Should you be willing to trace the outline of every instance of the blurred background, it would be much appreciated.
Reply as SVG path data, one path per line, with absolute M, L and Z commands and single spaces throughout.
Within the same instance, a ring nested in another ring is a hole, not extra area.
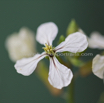
M 15 1 L 11 0 L 9 1 L 0 1 L 0 103 L 66 103 L 65 99 L 59 96 L 56 96 L 58 97 L 52 95 L 47 88 L 41 81 L 34 73 L 28 77 L 23 76 L 17 73 L 15 69 L 14 68 L 14 64 L 9 58 L 8 53 L 5 48 L 5 40 L 8 36 L 14 32 L 18 32 L 20 28 L 24 26 L 27 27 L 36 33 L 37 28 L 40 24 L 51 21 L 55 23 L 58 26 L 59 30 L 58 35 L 54 42 L 55 46 L 59 37 L 59 35 L 64 34 L 66 34 L 66 30 L 68 25 L 70 21 L 74 18 L 79 26 L 83 29 L 85 33 L 89 36 L 92 31 L 98 31 L 102 34 L 104 35 L 104 1 L 102 0 L 96 1 L 98 0 L 44 0 L 21 0 Z M 104 90 L 104 85 L 102 80 L 97 77 L 93 74 L 83 78 L 81 76 L 76 79 L 75 84 L 75 99 L 76 103 L 96 103 L 99 99 L 101 94 Z M 96 53 L 99 53 L 100 51 L 96 49 L 90 50 L 92 49 L 88 49 L 88 52 L 93 52 L 93 57 L 84 57 L 85 60 L 87 60 L 94 57 Z M 37 43 L 37 49 L 40 53 L 44 50 L 41 49 L 41 45 Z

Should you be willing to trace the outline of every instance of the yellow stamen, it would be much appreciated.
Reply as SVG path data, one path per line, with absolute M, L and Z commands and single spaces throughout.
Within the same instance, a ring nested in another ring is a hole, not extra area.
M 43 47 L 44 51 L 49 55 L 54 55 L 53 47 L 49 45 L 45 44 L 45 47 Z

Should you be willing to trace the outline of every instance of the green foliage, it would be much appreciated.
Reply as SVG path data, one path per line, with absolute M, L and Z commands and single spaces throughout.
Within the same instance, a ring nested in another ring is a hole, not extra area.
M 82 66 L 81 65 L 79 72 L 80 70 L 80 75 L 84 77 L 85 77 L 92 73 L 92 60 L 91 60 L 87 62 Z
M 104 91 L 101 95 L 99 100 L 98 103 L 104 103 Z
M 78 31 L 79 28 L 75 20 L 73 19 L 72 19 L 68 26 L 66 33 L 67 35 L 68 37 L 68 35 Z
M 64 35 L 61 35 L 59 39 L 58 44 L 59 44 L 65 40 L 65 39 Z
M 69 58 L 69 60 L 73 65 L 77 67 L 82 67 L 80 66 L 84 65 L 84 62 L 76 58 Z

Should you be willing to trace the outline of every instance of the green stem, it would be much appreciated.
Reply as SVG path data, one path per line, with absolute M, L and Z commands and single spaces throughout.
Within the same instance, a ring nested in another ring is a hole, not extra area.
M 68 87 L 68 94 L 67 99 L 67 103 L 75 103 L 74 98 L 74 78 L 71 82 L 71 83 Z

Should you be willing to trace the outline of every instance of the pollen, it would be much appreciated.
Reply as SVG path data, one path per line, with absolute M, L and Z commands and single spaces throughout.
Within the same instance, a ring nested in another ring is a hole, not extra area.
M 43 47 L 44 51 L 49 55 L 51 56 L 54 55 L 54 49 L 53 51 L 54 48 L 50 45 L 45 44 L 45 47 Z

